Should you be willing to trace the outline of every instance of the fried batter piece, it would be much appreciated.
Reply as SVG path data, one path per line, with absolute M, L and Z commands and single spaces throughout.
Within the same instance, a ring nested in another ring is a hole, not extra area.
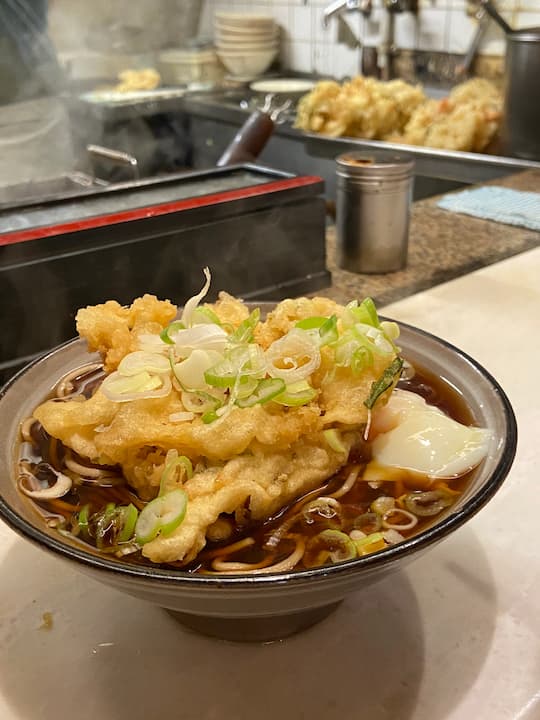
M 179 453 L 188 456 L 194 463 L 201 459 L 213 461 L 226 461 L 256 447 L 270 451 L 274 448 L 285 449 L 304 435 L 320 428 L 320 409 L 316 404 L 285 410 L 258 405 L 250 408 L 236 408 L 225 418 L 206 425 L 198 418 L 188 422 L 174 423 L 169 421 L 170 414 L 182 409 L 181 402 L 175 394 L 159 399 L 144 399 L 126 403 L 116 403 L 109 400 L 98 390 L 93 397 L 84 402 L 70 403 L 47 402 L 37 408 L 34 415 L 50 434 L 81 455 L 99 464 L 120 465 L 125 475 L 144 498 L 155 496 L 160 480 L 146 471 L 142 474 L 136 469 L 150 449 L 163 459 L 169 449 L 177 449 Z
M 119 83 L 111 89 L 117 92 L 126 93 L 135 91 L 152 90 L 156 89 L 161 83 L 161 77 L 157 70 L 153 68 L 144 68 L 142 69 L 128 69 L 121 71 L 118 75 Z
M 232 514 L 239 509 L 247 508 L 251 520 L 262 520 L 271 516 L 294 499 L 307 492 L 320 486 L 342 466 L 345 457 L 328 447 L 321 433 L 299 440 L 288 449 L 280 452 L 259 452 L 234 458 L 222 467 L 212 467 L 196 475 L 182 486 L 188 495 L 188 508 L 184 521 L 173 533 L 165 537 L 161 536 L 143 546 L 143 554 L 154 562 L 171 562 L 177 560 L 189 564 L 206 544 L 206 530 L 223 514 Z M 358 437 L 353 433 L 343 435 L 344 446 L 350 450 Z
M 489 81 L 477 78 L 466 82 L 456 87 L 447 98 L 438 101 L 432 100 L 419 107 L 413 114 L 402 134 L 393 135 L 390 139 L 397 142 L 454 150 L 482 152 L 493 139 L 499 128 L 502 111 L 502 99 L 499 92 Z
M 295 126 L 301 129 L 321 133 L 332 137 L 347 136 L 374 139 L 384 139 L 389 133 L 401 130 L 409 119 L 415 109 L 425 101 L 426 97 L 420 86 L 413 86 L 401 80 L 382 82 L 370 77 L 358 76 L 341 85 L 332 81 L 320 81 L 312 91 L 299 100 L 296 122 Z
M 399 80 L 383 82 L 371 78 L 357 77 L 342 85 L 329 81 L 321 82 L 299 102 L 296 124 L 298 128 L 335 137 L 342 136 L 358 137 L 453 150 L 482 152 L 498 133 L 502 111 L 502 96 L 498 89 L 488 80 L 477 78 L 465 82 L 455 87 L 446 99 L 438 100 L 429 100 L 419 86 L 413 86 Z
M 247 508 L 253 520 L 267 518 L 295 498 L 320 485 L 345 463 L 348 455 L 330 448 L 323 435 L 325 429 L 331 427 L 341 430 L 344 445 L 347 451 L 358 441 L 368 420 L 368 411 L 364 403 L 372 386 L 393 358 L 374 356 L 373 364 L 357 376 L 347 367 L 336 367 L 331 347 L 322 347 L 320 365 L 309 379 L 319 395 L 306 405 L 288 407 L 272 402 L 245 407 L 234 406 L 225 414 L 207 425 L 198 414 L 192 420 L 172 421 L 174 414 L 185 411 L 181 393 L 174 390 L 164 397 L 115 402 L 98 389 L 90 399 L 60 402 L 49 400 L 35 410 L 34 416 L 50 435 L 81 456 L 98 465 L 117 466 L 142 499 L 149 500 L 157 495 L 165 466 L 167 453 L 172 450 L 190 459 L 197 472 L 183 486 L 189 498 L 185 520 L 170 536 L 156 538 L 142 547 L 144 554 L 155 562 L 191 561 L 205 544 L 206 531 L 222 513 L 229 514 Z M 142 334 L 160 332 L 176 315 L 176 306 L 146 294 L 127 309 L 112 301 L 78 311 L 77 328 L 92 350 L 99 350 L 104 357 L 107 371 L 114 370 L 125 355 L 137 349 Z M 283 300 L 254 330 L 255 340 L 264 349 L 287 333 L 302 318 L 336 315 L 339 326 L 347 309 L 330 300 L 318 297 Z M 222 292 L 216 303 L 207 305 L 225 325 L 235 328 L 250 315 L 244 302 Z
M 105 303 L 80 309 L 76 316 L 76 324 L 79 335 L 87 340 L 90 352 L 98 351 L 104 359 L 104 367 L 107 372 L 115 370 L 124 356 L 138 349 L 138 339 L 141 334 L 158 333 L 173 320 L 177 312 L 177 308 L 169 300 L 161 301 L 152 295 L 146 294 L 142 297 L 136 299 L 130 307 L 124 307 L 114 300 Z
M 294 327 L 297 322 L 312 316 L 329 316 L 333 314 L 340 318 L 344 310 L 342 306 L 332 300 L 321 297 L 310 298 L 302 297 L 295 299 L 286 299 L 280 302 L 268 315 L 265 321 L 260 323 L 255 329 L 255 340 L 265 349 L 273 342 L 281 337 Z

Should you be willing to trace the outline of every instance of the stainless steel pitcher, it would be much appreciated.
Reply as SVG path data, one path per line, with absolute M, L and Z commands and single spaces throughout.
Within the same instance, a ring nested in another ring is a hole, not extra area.
M 540 160 L 540 27 L 513 31 L 506 35 L 507 44 L 505 78 L 505 103 L 502 136 L 505 150 L 509 155 L 534 160 Z
M 501 28 L 505 34 L 507 43 L 505 69 L 505 102 L 502 135 L 504 152 L 509 155 L 535 160 L 540 159 L 540 27 L 536 27 L 513 30 L 499 13 L 491 0 L 480 0 L 480 3 Z

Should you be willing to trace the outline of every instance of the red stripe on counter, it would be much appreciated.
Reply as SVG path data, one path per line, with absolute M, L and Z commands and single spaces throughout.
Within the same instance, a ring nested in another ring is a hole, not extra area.
M 177 201 L 120 212 L 73 221 L 62 224 L 7 233 L 0 235 L 0 246 L 40 239 L 53 236 L 127 222 L 161 216 L 175 212 L 203 207 L 220 203 L 228 202 L 310 185 L 323 181 L 319 176 L 303 176 L 276 181 L 255 186 L 206 195 L 200 197 Z

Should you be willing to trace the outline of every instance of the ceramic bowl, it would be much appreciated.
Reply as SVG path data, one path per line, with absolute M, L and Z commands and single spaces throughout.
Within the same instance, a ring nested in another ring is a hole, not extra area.
M 249 75 L 253 77 L 259 76 L 267 70 L 276 56 L 279 49 L 277 47 L 266 50 L 225 50 L 218 49 L 217 54 L 223 64 L 230 73 L 235 76 L 245 76 Z
M 216 47 L 225 50 L 239 50 L 246 51 L 263 49 L 267 49 L 270 47 L 275 47 L 279 45 L 279 38 L 275 35 L 262 38 L 257 38 L 243 37 L 239 39 L 228 36 L 224 36 L 217 34 L 215 40 Z
M 267 16 L 258 14 L 244 13 L 237 13 L 222 11 L 216 11 L 214 18 L 216 24 L 223 24 L 230 27 L 259 29 L 264 28 L 275 26 L 275 20 L 273 16 Z
M 201 632 L 227 639 L 263 641 L 284 637 L 307 627 L 327 616 L 349 593 L 359 590 L 399 569 L 430 549 L 471 519 L 495 494 L 509 471 L 515 454 L 517 435 L 515 419 L 509 402 L 500 386 L 488 372 L 463 352 L 436 337 L 401 323 L 400 345 L 406 359 L 445 378 L 466 400 L 476 423 L 493 431 L 493 437 L 487 457 L 477 469 L 469 486 L 449 512 L 419 534 L 382 551 L 340 564 L 308 570 L 275 574 L 224 576 L 190 575 L 180 570 L 137 565 L 104 556 L 47 528 L 26 498 L 17 490 L 14 455 L 20 424 L 66 373 L 96 358 L 88 355 L 84 341 L 71 341 L 24 369 L 0 391 L 0 426 L 3 430 L 0 446 L 0 517 L 23 537 L 77 569 L 114 588 L 172 611 L 182 623 Z
M 270 40 L 262 42 L 249 41 L 244 43 L 230 42 L 226 40 L 218 40 L 216 43 L 216 49 L 220 52 L 241 55 L 255 55 L 259 53 L 264 53 L 271 50 L 279 50 L 279 40 Z
M 275 24 L 264 25 L 257 27 L 245 27 L 230 25 L 216 21 L 214 25 L 215 34 L 226 36 L 232 38 L 241 38 L 250 37 L 259 39 L 269 36 L 273 37 L 279 34 L 279 26 Z

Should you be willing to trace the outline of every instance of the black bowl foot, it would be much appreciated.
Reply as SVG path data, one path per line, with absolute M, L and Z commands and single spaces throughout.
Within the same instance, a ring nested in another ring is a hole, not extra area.
M 264 642 L 277 641 L 302 631 L 323 620 L 335 610 L 341 601 L 332 604 L 307 610 L 297 613 L 271 616 L 240 618 L 202 616 L 171 610 L 166 610 L 183 625 L 199 633 L 229 641 L 242 642 Z

